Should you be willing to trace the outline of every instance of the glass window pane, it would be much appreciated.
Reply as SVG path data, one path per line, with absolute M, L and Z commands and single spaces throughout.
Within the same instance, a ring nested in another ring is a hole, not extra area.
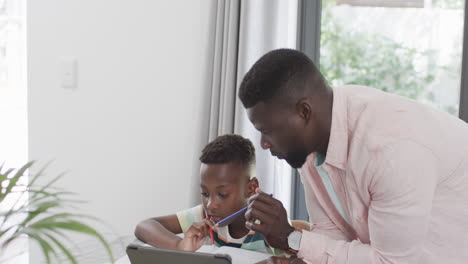
M 332 85 L 355 84 L 365 85 L 412 98 L 458 116 L 464 15 L 464 0 L 381 0 L 377 1 L 357 0 L 323 0 L 320 60 L 321 69 Z
M 26 54 L 25 9 L 26 0 L 0 0 L 0 113 L 0 119 L 2 122 L 2 128 L 0 132 L 0 165 L 4 165 L 2 172 L 9 168 L 18 168 L 25 164 L 27 160 L 27 117 L 26 60 L 25 56 Z M 0 249 L 0 263 L 11 264 L 21 264 L 28 263 L 28 241 L 27 237 L 20 237 L 14 241 L 5 248 Z M 0 215 L 2 215 L 14 206 L 19 206 L 26 203 L 28 196 L 23 196 L 19 193 L 13 193 L 4 198 L 0 205 Z M 23 215 L 14 215 L 2 224 L 0 233 L 19 223 Z M 1 239 L 5 239 L 10 236 L 15 229 L 11 228 Z M 23 184 L 27 184 L 27 178 L 23 178 Z M 0 216 L 0 224 L 5 219 Z

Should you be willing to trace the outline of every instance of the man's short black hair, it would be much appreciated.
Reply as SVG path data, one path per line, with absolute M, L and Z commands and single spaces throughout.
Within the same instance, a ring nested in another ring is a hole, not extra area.
M 253 145 L 251 141 L 239 135 L 231 134 L 226 134 L 218 137 L 209 143 L 205 146 L 200 157 L 200 161 L 205 164 L 219 164 L 233 162 L 238 162 L 243 165 L 249 166 L 255 164 L 255 150 Z
M 239 97 L 245 108 L 250 108 L 262 101 L 267 101 L 279 95 L 284 96 L 284 95 L 293 94 L 298 91 L 303 91 L 312 80 L 320 79 L 324 81 L 322 75 L 309 58 L 304 54 L 296 50 L 288 49 L 278 49 L 269 52 L 259 59 L 246 74 L 241 83 L 239 90 Z

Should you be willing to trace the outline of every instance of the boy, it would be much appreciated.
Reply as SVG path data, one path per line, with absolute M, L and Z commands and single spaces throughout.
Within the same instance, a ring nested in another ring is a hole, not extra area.
M 251 141 L 238 135 L 225 135 L 217 138 L 205 146 L 200 157 L 201 165 L 200 171 L 201 181 L 201 194 L 202 204 L 190 209 L 182 211 L 172 215 L 150 218 L 139 223 L 135 231 L 135 235 L 139 240 L 157 247 L 189 251 L 194 251 L 198 249 L 204 244 L 211 244 L 210 231 L 211 227 L 214 241 L 216 246 L 228 246 L 269 253 L 276 254 L 275 249 L 269 247 L 261 234 L 250 230 L 245 227 L 245 219 L 243 215 L 239 216 L 223 227 L 215 227 L 210 220 L 217 222 L 247 206 L 247 198 L 254 194 L 259 185 L 258 180 L 254 177 L 255 165 L 255 151 Z M 184 232 L 184 238 L 175 235 Z

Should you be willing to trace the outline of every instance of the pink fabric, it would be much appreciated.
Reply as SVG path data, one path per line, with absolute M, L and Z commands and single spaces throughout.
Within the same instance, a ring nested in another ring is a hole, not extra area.
M 311 154 L 304 165 L 299 171 L 305 188 L 307 208 L 315 230 L 303 233 L 299 255 L 308 263 L 364 264 L 369 263 L 398 263 L 445 264 L 468 263 L 468 125 L 459 119 L 421 105 L 411 100 L 363 86 L 343 86 L 334 89 L 334 96 L 331 135 L 324 167 L 327 172 L 351 222 L 347 223 L 334 206 L 314 165 L 315 154 Z

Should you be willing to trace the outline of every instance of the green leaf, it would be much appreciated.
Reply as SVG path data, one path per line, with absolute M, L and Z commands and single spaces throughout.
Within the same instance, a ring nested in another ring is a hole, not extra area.
M 54 242 L 57 247 L 67 256 L 68 260 L 74 264 L 78 264 L 78 263 L 75 258 L 70 252 L 71 251 L 67 250 L 63 244 L 53 236 L 48 234 L 46 234 L 47 237 Z
M 3 181 L 8 179 L 9 174 L 13 171 L 14 171 L 14 169 L 10 169 L 5 172 L 3 173 L 0 173 L 0 183 L 3 182 Z
M 45 221 L 40 221 L 31 225 L 27 228 L 36 229 L 62 229 L 72 231 L 90 235 L 96 237 L 101 243 L 105 248 L 112 261 L 114 260 L 113 255 L 109 246 L 103 237 L 94 229 L 86 224 L 72 220 L 68 220 L 57 222 L 59 221 L 53 221 L 59 218 L 50 217 Z
M 5 193 L 1 193 L 0 191 L 0 202 L 2 202 L 6 196 L 10 193 L 12 189 L 16 184 L 21 177 L 23 177 L 24 172 L 32 166 L 33 162 L 28 162 L 28 163 L 18 170 L 13 177 L 9 179 L 9 182 L 5 189 L 6 190 Z
M 50 254 L 52 253 L 52 254 L 56 255 L 56 253 L 52 246 L 45 240 L 37 234 L 33 232 L 28 232 L 27 235 L 35 240 L 39 245 L 46 259 L 47 263 L 49 263 L 50 264 L 51 262 Z
M 37 208 L 29 213 L 25 220 L 22 221 L 22 225 L 24 226 L 26 225 L 32 220 L 38 216 L 43 214 L 45 212 L 51 208 L 52 208 L 56 207 L 60 205 L 60 202 L 58 201 L 45 201 L 47 202 L 40 203 Z
M 113 263 L 114 258 L 108 243 L 97 231 L 90 226 L 81 222 L 81 219 L 89 219 L 98 220 L 94 217 L 60 211 L 64 208 L 69 209 L 72 204 L 78 203 L 83 201 L 68 199 L 63 198 L 75 194 L 53 186 L 64 175 L 61 174 L 40 187 L 37 183 L 45 168 L 31 178 L 30 182 L 25 190 L 18 190 L 18 187 L 24 186 L 19 183 L 25 172 L 32 166 L 33 162 L 29 162 L 20 169 L 11 177 L 10 177 L 14 170 L 8 169 L 2 173 L 3 167 L 0 168 L 0 177 L 8 182 L 1 196 L 0 203 L 7 196 L 13 193 L 20 194 L 13 207 L 6 212 L 0 212 L 0 218 L 2 222 L 0 226 L 0 237 L 2 240 L 0 246 L 5 246 L 21 236 L 26 235 L 37 241 L 48 263 L 50 263 L 53 256 L 57 257 L 57 252 L 63 252 L 65 257 L 73 263 L 77 263 L 76 259 L 71 252 L 62 241 L 66 240 L 70 241 L 66 233 L 70 231 L 76 232 L 94 237 L 103 245 Z M 22 219 L 18 224 L 6 226 L 7 220 L 13 216 L 16 216 Z M 22 204 L 20 203 L 29 190 L 29 204 Z M 74 244 L 72 240 L 70 244 Z

